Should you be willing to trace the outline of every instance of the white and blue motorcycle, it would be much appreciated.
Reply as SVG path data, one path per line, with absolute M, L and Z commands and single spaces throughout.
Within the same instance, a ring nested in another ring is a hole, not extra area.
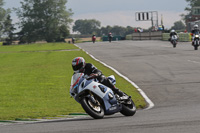
M 178 40 L 178 36 L 176 35 L 172 35 L 171 40 L 171 42 L 174 48 L 176 47 Z
M 193 45 L 194 46 L 194 50 L 198 50 L 198 48 L 200 44 L 200 38 L 199 34 L 195 34 L 193 38 L 192 46 Z
M 136 112 L 136 108 L 134 103 L 132 99 L 130 98 L 126 100 L 120 100 L 120 97 L 116 94 L 108 87 L 100 83 L 95 79 L 88 77 L 86 78 L 83 73 L 77 73 L 72 76 L 70 91 L 70 95 L 79 103 L 80 103 L 87 114 L 96 119 L 100 119 L 104 117 L 104 115 L 110 115 L 119 112 L 124 115 L 127 116 L 133 116 Z M 108 77 L 110 81 L 114 84 L 116 83 L 115 77 L 112 75 Z

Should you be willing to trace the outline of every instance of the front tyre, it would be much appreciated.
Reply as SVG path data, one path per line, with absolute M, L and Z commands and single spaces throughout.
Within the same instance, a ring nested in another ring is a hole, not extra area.
M 198 45 L 194 45 L 194 50 L 198 50 Z
M 120 113 L 126 116 L 133 116 L 136 112 L 136 108 L 134 103 L 132 99 L 130 99 L 127 103 L 123 103 L 122 106 L 122 111 L 121 109 Z
M 94 100 L 90 100 L 92 99 L 88 97 L 84 97 L 80 102 L 82 106 L 86 113 L 95 119 L 102 119 L 104 116 L 104 110 L 102 106 L 98 100 L 99 99 L 95 99 L 95 103 Z

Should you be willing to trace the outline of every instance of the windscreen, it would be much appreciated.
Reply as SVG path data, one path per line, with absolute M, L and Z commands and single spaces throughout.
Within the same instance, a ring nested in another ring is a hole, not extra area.
M 79 82 L 81 78 L 84 74 L 82 73 L 77 73 L 73 75 L 71 81 L 70 89 L 70 93 L 73 93 L 77 87 Z

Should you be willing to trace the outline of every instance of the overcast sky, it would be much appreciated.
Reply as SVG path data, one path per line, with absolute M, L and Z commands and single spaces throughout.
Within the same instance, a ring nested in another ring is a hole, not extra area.
M 185 13 L 184 8 L 189 4 L 184 1 L 186 0 L 68 0 L 67 7 L 68 9 L 71 8 L 74 14 L 72 18 L 75 20 L 80 19 L 96 19 L 100 21 L 102 26 L 108 26 L 106 25 L 115 26 L 113 25 L 126 26 L 141 27 L 148 28 L 152 25 L 150 21 L 144 22 L 139 22 L 135 21 L 135 12 L 157 11 L 158 11 L 159 22 L 160 24 L 161 15 L 162 13 L 165 27 L 170 28 L 172 28 L 171 27 L 175 21 L 177 21 L 181 20 L 180 14 Z M 4 0 L 5 4 L 5 8 L 21 7 L 19 2 L 23 0 Z M 15 14 L 15 13 L 12 13 L 12 19 L 17 22 L 17 18 Z

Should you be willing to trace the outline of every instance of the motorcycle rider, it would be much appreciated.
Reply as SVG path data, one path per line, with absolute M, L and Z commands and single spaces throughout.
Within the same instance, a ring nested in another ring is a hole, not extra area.
M 94 44 L 96 40 L 96 35 L 94 34 L 93 33 L 92 40 Z
M 173 28 L 170 32 L 170 39 L 169 40 L 171 41 L 172 36 L 176 35 L 178 38 L 178 35 L 174 29 Z
M 192 45 L 194 45 L 194 37 L 195 39 L 194 35 L 200 35 L 200 29 L 199 31 L 198 26 L 199 25 L 195 24 L 193 30 L 191 31 L 192 39 Z
M 111 31 L 108 35 L 109 42 L 113 41 L 112 40 L 112 36 L 113 38 Z
M 72 60 L 72 67 L 74 71 L 74 73 L 84 73 L 84 74 L 86 77 L 89 76 L 89 79 L 96 78 L 97 78 L 98 81 L 102 84 L 109 87 L 110 88 L 117 94 L 120 96 L 119 100 L 126 100 L 130 98 L 130 97 L 126 95 L 121 91 L 117 88 L 115 86 L 108 78 L 103 75 L 101 71 L 97 69 L 94 65 L 90 63 L 86 63 L 83 57 L 77 57 Z

